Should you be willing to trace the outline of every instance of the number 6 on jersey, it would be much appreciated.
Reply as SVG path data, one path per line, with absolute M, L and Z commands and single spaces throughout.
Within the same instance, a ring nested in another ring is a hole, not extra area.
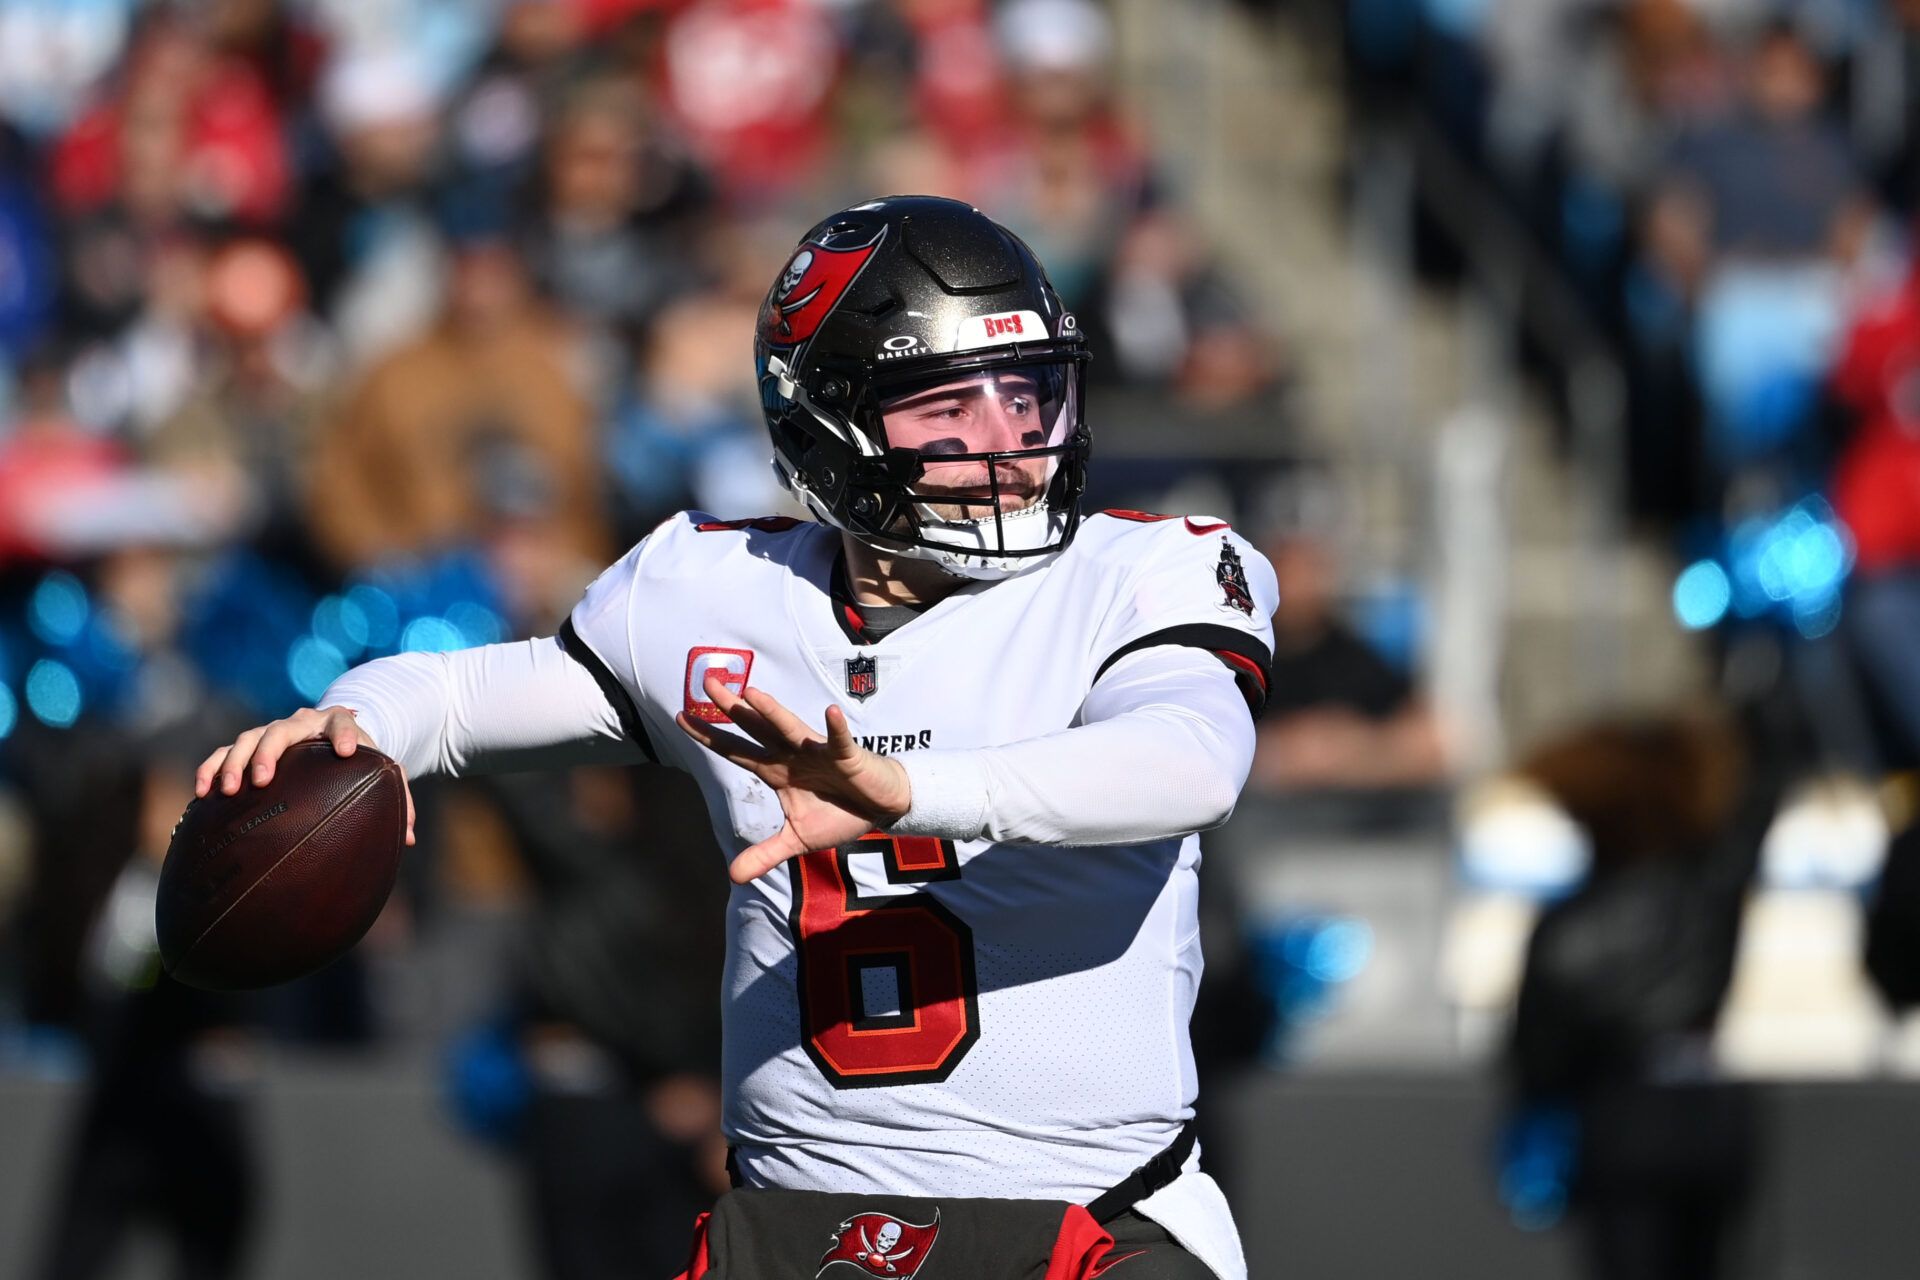
M 873 832 L 848 846 L 812 852 L 794 860 L 792 927 L 798 947 L 798 982 L 803 1042 L 810 1057 L 836 1088 L 857 1088 L 945 1081 L 980 1035 L 972 932 L 967 925 L 928 893 L 891 897 L 858 897 L 849 866 L 850 855 L 882 855 L 889 884 L 914 884 L 959 878 L 959 860 L 952 842 L 928 837 L 895 837 Z M 870 1009 L 868 994 L 886 992 L 889 974 L 895 1001 L 877 994 Z

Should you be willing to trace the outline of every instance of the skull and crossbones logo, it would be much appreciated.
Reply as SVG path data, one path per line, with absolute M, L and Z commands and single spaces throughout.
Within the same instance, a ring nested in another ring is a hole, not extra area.
M 801 281 L 812 264 L 814 255 L 811 250 L 804 250 L 796 255 L 783 274 L 779 283 L 778 298 L 783 301 L 788 298 Z
M 896 1250 L 895 1246 L 899 1243 L 902 1232 L 899 1223 L 890 1220 L 883 1223 L 870 1239 L 863 1224 L 860 1230 L 860 1236 L 864 1249 L 856 1254 L 856 1258 L 876 1271 L 884 1269 L 886 1273 L 897 1273 L 896 1261 L 912 1252 L 911 1247 Z

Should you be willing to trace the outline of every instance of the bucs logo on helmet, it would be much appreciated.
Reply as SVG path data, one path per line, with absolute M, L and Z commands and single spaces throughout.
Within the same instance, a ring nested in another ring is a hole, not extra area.
M 759 320 L 760 338 L 770 346 L 795 346 L 810 339 L 870 259 L 884 236 L 884 230 L 868 244 L 853 248 L 832 248 L 816 243 L 803 244 L 789 262 L 764 305 Z
M 816 1280 L 835 1265 L 843 1264 L 854 1267 L 870 1277 L 887 1277 L 891 1280 L 911 1280 L 924 1264 L 939 1231 L 941 1218 L 936 1207 L 932 1223 L 915 1225 L 876 1211 L 859 1212 L 842 1222 L 834 1233 L 832 1246 L 821 1260 Z

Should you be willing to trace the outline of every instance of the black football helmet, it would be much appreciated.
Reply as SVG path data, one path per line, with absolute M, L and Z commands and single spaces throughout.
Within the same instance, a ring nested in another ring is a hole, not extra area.
M 964 202 L 925 196 L 892 196 L 855 205 L 820 222 L 803 237 L 760 309 L 755 344 L 759 384 L 779 478 L 822 521 L 893 553 L 931 560 L 964 577 L 1003 577 L 1065 547 L 1076 533 L 1091 439 L 1083 417 L 1086 346 L 1075 317 L 1065 311 L 1033 253 L 1019 238 Z M 881 406 L 977 376 L 985 383 L 1017 381 L 1035 426 L 1026 448 L 974 453 L 941 451 L 937 463 L 983 463 L 983 492 L 964 495 L 915 489 L 927 467 L 921 451 L 889 441 Z M 1016 509 L 1002 510 L 1002 467 L 1042 459 L 1046 460 L 1044 491 Z

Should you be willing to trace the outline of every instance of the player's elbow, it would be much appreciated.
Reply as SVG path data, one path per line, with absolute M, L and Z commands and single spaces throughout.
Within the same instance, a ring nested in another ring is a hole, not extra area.
M 1192 793 L 1193 811 L 1193 830 L 1199 831 L 1211 829 L 1222 825 L 1230 818 L 1236 806 L 1240 790 L 1239 782 L 1222 771 L 1210 771 L 1196 780 L 1196 785 Z

